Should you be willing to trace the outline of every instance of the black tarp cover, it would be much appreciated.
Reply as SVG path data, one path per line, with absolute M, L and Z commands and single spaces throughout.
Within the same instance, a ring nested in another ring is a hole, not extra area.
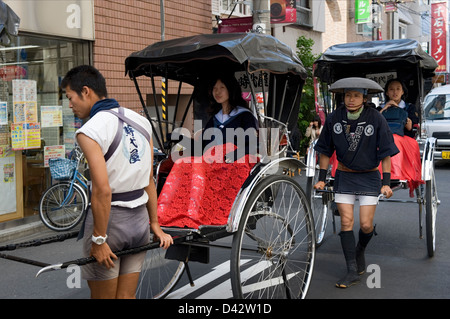
M 11 45 L 10 35 L 17 36 L 19 31 L 20 19 L 18 15 L 6 4 L 0 0 L 0 44 L 5 45 Z
M 242 70 L 246 64 L 250 73 L 261 71 L 268 71 L 272 73 L 291 73 L 298 76 L 303 80 L 308 76 L 301 62 L 292 49 L 272 36 L 252 33 L 232 33 L 230 34 L 207 34 L 181 38 L 155 43 L 140 51 L 132 53 L 125 61 L 126 74 L 131 72 L 135 76 L 148 75 L 151 66 L 152 75 L 167 76 L 172 79 L 181 80 L 190 83 L 197 74 L 202 72 L 213 72 L 215 68 L 231 68 L 236 71 Z
M 332 46 L 325 51 L 319 59 L 315 61 L 315 68 L 314 75 L 323 81 L 329 83 L 333 82 L 339 78 L 347 76 L 345 75 L 346 69 L 357 68 L 364 64 L 364 69 L 369 69 L 380 72 L 385 68 L 399 67 L 410 68 L 414 65 L 421 67 L 424 78 L 434 76 L 434 71 L 438 66 L 436 61 L 422 49 L 421 45 L 416 40 L 406 39 L 399 39 L 397 40 L 390 40 L 359 42 L 340 44 Z

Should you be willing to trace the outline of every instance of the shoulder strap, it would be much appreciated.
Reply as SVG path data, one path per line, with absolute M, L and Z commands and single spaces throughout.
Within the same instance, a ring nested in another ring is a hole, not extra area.
M 146 129 L 145 129 L 139 124 L 124 115 L 124 107 L 120 107 L 118 108 L 119 112 L 115 112 L 111 110 L 104 110 L 101 112 L 108 112 L 115 115 L 116 116 L 123 122 L 124 122 L 128 124 L 138 131 L 139 131 L 149 142 L 151 138 L 150 135 Z
M 123 107 L 119 107 L 117 112 L 110 110 L 103 110 L 100 112 L 107 112 L 113 114 L 118 117 L 118 128 L 114 139 L 109 148 L 107 152 L 104 156 L 106 162 L 110 158 L 117 148 L 122 138 L 123 133 L 123 129 L 122 127 L 124 122 L 131 126 L 139 132 L 150 142 L 151 137 L 147 130 L 146 130 L 140 125 L 134 121 L 124 115 L 124 111 Z

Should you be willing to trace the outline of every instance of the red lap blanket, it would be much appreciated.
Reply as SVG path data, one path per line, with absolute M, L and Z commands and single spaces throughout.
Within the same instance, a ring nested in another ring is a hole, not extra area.
M 416 140 L 407 136 L 400 136 L 396 134 L 393 134 L 395 143 L 400 151 L 399 153 L 391 158 L 391 179 L 406 180 L 408 184 L 410 197 L 414 197 L 414 191 L 419 185 L 424 183 L 421 176 L 421 162 L 419 146 Z M 381 171 L 381 164 L 380 166 L 380 173 Z
M 391 158 L 391 180 L 407 180 L 410 197 L 414 197 L 414 191 L 419 185 L 424 183 L 421 177 L 421 162 L 419 146 L 416 140 L 407 136 L 400 136 L 393 133 L 394 141 L 400 152 Z M 330 164 L 333 164 L 332 175 L 334 177 L 338 162 L 334 153 L 330 160 Z M 379 169 L 382 174 L 382 166 L 380 163 Z
M 254 165 L 255 157 L 247 155 L 233 163 L 223 163 L 226 145 L 220 145 L 210 149 L 201 157 L 191 157 L 187 163 L 185 158 L 177 160 L 167 178 L 158 200 L 158 218 L 161 226 L 170 226 L 196 228 L 201 225 L 226 225 L 230 210 L 239 191 Z M 227 151 L 231 150 L 228 145 Z M 223 153 L 219 148 L 223 148 Z

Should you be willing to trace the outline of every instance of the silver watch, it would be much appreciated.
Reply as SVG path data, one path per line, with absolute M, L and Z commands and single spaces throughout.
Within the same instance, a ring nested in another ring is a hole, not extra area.
M 106 235 L 105 237 L 101 236 L 95 237 L 97 236 L 92 235 L 92 242 L 93 242 L 98 245 L 103 245 L 101 244 L 105 243 L 108 236 Z

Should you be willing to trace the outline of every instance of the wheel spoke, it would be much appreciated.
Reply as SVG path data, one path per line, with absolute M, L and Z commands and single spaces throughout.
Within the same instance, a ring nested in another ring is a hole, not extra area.
M 246 206 L 249 210 L 246 216 L 242 217 L 241 225 L 233 240 L 232 265 L 239 274 L 238 276 L 232 274 L 232 285 L 235 297 L 254 298 L 304 298 L 308 289 L 314 258 L 314 250 L 315 244 L 313 224 L 307 200 L 301 188 L 291 178 L 274 176 L 265 180 L 263 184 L 252 193 Z M 251 261 L 243 265 L 238 261 L 242 258 Z M 254 247 L 253 252 L 242 249 L 245 247 Z M 233 276 L 239 278 L 233 280 Z

